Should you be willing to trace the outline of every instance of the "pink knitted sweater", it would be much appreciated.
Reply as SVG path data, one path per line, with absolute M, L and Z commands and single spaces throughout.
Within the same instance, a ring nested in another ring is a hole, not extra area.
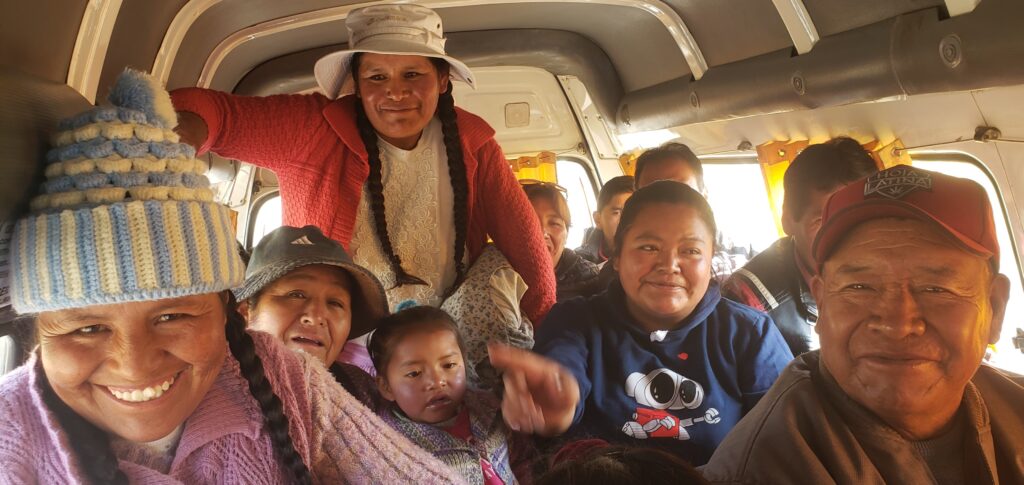
M 258 354 L 262 358 L 268 378 L 283 404 L 290 421 L 290 433 L 297 451 L 310 468 L 316 483 L 454 483 L 462 480 L 458 474 L 401 436 L 341 388 L 323 366 L 289 351 L 267 334 L 252 332 Z M 162 473 L 145 463 L 135 463 L 120 455 L 120 466 L 132 483 L 189 484 L 285 484 L 290 480 L 274 455 L 271 440 L 262 423 L 262 415 L 240 372 L 238 362 L 229 354 L 213 387 L 186 422 L 168 474 Z M 6 420 L 0 429 L 0 484 L 29 483 L 61 484 L 82 483 L 83 471 L 68 449 L 67 438 L 42 400 L 37 383 L 40 368 L 36 356 L 0 381 L 0 415 Z
M 245 161 L 273 171 L 279 178 L 285 224 L 294 226 L 317 225 L 327 235 L 348 247 L 352 239 L 361 192 L 369 173 L 366 150 L 355 123 L 354 95 L 332 101 L 321 95 L 279 95 L 264 97 L 246 97 L 197 88 L 185 88 L 171 93 L 176 110 L 194 112 L 205 120 L 209 136 L 198 152 L 211 150 L 220 155 Z M 489 236 L 529 286 L 520 306 L 535 325 L 539 325 L 555 300 L 555 281 L 553 268 L 533 209 L 510 169 L 489 125 L 476 115 L 456 108 L 468 180 L 468 219 L 467 246 L 472 260 L 479 256 Z

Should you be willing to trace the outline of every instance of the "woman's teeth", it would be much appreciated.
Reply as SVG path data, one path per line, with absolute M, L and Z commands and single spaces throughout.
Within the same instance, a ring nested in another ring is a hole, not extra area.
M 158 398 L 166 391 L 167 391 L 174 382 L 174 377 L 165 382 L 155 386 L 138 389 L 121 391 L 109 389 L 112 395 L 117 399 L 128 402 L 144 402 Z

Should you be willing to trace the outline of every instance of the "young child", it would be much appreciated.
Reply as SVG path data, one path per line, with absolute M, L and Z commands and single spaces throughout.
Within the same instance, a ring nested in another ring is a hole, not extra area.
M 444 310 L 426 306 L 415 306 L 400 311 L 381 320 L 369 341 L 369 352 L 377 371 L 377 382 L 380 394 L 392 404 L 383 406 L 377 411 L 383 420 L 457 471 L 471 484 L 497 485 L 518 483 L 513 471 L 509 445 L 511 433 L 503 420 L 497 400 L 488 394 L 467 389 L 462 340 L 455 322 Z M 516 466 L 517 470 L 528 470 L 529 464 L 523 461 L 523 467 Z

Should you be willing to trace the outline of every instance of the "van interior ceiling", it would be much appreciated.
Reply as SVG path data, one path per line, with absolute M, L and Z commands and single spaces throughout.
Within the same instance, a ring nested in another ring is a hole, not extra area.
M 885 144 L 897 139 L 923 158 L 944 159 L 948 153 L 976 160 L 996 187 L 1012 241 L 1024 239 L 1024 194 L 1013 192 L 1024 183 L 1024 120 L 1019 113 L 1024 99 L 1024 32 L 1019 26 L 1024 10 L 1021 0 L 862 0 L 854 3 L 825 0 L 554 0 L 421 0 L 444 18 L 448 52 L 478 70 L 506 68 L 504 76 L 546 74 L 565 101 L 548 112 L 531 103 L 527 120 L 574 120 L 575 126 L 557 126 L 545 133 L 565 146 L 530 145 L 524 130 L 517 136 L 507 108 L 486 119 L 498 129 L 498 141 L 520 140 L 510 157 L 551 150 L 580 162 L 597 184 L 622 173 L 617 158 L 623 151 L 674 139 L 688 144 L 701 157 L 756 157 L 754 147 L 774 141 L 817 140 L 844 134 Z M 0 158 L 0 222 L 16 218 L 41 180 L 48 136 L 58 120 L 102 99 L 119 72 L 127 66 L 151 71 L 171 88 L 200 86 L 249 95 L 310 92 L 316 89 L 312 65 L 321 56 L 346 45 L 345 17 L 351 10 L 374 2 L 324 0 L 39 0 L 0 3 Z M 221 198 L 240 211 L 239 240 L 252 244 L 250 211 L 277 189 L 274 175 L 211 156 L 213 182 L 223 182 Z M 522 99 L 544 100 L 549 94 L 523 86 L 486 99 L 512 104 Z M 994 127 L 986 136 L 974 137 L 977 127 Z M 1019 274 L 1010 276 L 1019 288 L 1023 282 Z M 458 102 L 473 102 L 459 92 Z

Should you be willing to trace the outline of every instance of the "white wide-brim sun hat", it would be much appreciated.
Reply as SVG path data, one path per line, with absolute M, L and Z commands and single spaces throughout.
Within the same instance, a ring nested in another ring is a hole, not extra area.
M 466 83 L 475 89 L 475 83 L 471 71 L 464 63 L 447 55 L 444 49 L 445 43 L 440 16 L 429 8 L 412 4 L 372 5 L 355 10 L 346 18 L 346 25 L 349 31 L 349 49 L 328 54 L 317 61 L 314 68 L 315 79 L 325 95 L 332 99 L 340 95 L 349 75 L 352 57 L 357 53 L 368 53 L 398 55 L 416 55 L 444 59 L 450 66 L 450 77 Z

